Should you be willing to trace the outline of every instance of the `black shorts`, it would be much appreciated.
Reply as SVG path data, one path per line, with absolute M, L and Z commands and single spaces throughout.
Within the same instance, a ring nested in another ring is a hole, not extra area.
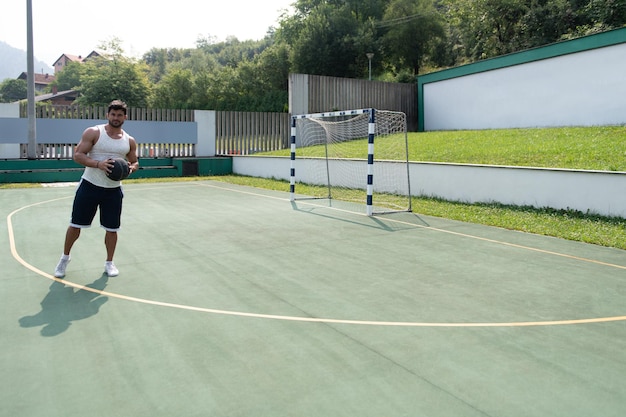
M 90 227 L 94 218 L 98 207 L 100 212 L 100 223 L 103 228 L 108 231 L 115 232 L 119 230 L 121 222 L 123 192 L 121 187 L 111 188 L 107 188 L 99 187 L 83 179 L 77 189 L 73 205 L 71 221 L 71 226 L 79 228 L 83 228 Z

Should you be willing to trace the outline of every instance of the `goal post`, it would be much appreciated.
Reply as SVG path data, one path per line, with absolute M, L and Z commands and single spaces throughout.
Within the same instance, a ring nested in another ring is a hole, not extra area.
M 334 112 L 294 115 L 291 119 L 290 201 L 309 198 L 346 200 L 365 203 L 367 216 L 396 211 L 411 211 L 411 201 L 406 114 L 400 112 L 369 108 Z M 296 187 L 306 190 L 296 195 Z

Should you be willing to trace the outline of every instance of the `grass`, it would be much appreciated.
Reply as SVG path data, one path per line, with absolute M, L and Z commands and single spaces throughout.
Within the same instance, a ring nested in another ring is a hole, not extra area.
M 582 127 L 523 129 L 503 129 L 468 131 L 424 132 L 408 134 L 409 161 L 479 164 L 555 168 L 610 171 L 626 171 L 626 126 L 608 126 L 606 127 Z M 354 142 L 343 150 L 352 150 L 352 154 L 345 157 L 361 157 L 366 146 L 362 140 Z M 375 155 L 377 159 L 400 159 L 405 156 L 385 153 L 385 148 L 375 146 Z M 307 151 L 306 155 L 324 157 L 324 151 L 321 146 Z M 289 156 L 289 149 L 271 153 L 273 155 Z M 389 146 L 388 150 L 402 147 Z
M 609 127 L 587 127 L 532 129 L 520 129 L 413 133 L 409 135 L 410 160 L 423 161 L 539 167 L 611 171 L 626 171 L 626 126 L 611 126 Z
M 606 127 L 584 127 L 564 128 L 429 132 L 409 134 L 409 160 L 416 161 L 544 167 L 612 171 L 626 171 L 626 127 L 622 126 Z M 602 216 L 570 210 L 510 206 L 498 204 L 471 204 L 445 201 L 433 198 L 414 198 L 412 202 L 414 212 L 426 215 L 505 228 L 626 250 L 626 219 Z M 289 187 L 286 181 L 229 175 L 231 176 L 207 177 L 160 178 L 141 180 L 127 180 L 126 183 L 141 182 L 185 181 L 209 179 L 260 188 L 287 191 Z M 378 159 L 398 159 L 397 155 L 385 154 L 380 147 L 375 151 Z M 307 186 L 298 184 L 298 191 L 304 194 L 316 194 L 315 190 L 307 190 Z M 0 189 L 40 185 L 10 184 L 0 184 Z M 289 156 L 289 149 L 271 154 Z M 355 144 L 359 149 L 354 155 L 361 155 L 363 146 Z M 319 156 L 323 156 L 323 149 L 313 150 Z

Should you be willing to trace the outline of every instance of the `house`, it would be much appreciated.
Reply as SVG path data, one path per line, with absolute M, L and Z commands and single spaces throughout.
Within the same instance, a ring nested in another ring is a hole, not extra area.
M 55 81 L 56 77 L 53 75 L 38 73 L 34 74 L 35 82 L 35 92 L 43 92 L 49 84 Z M 17 78 L 27 81 L 28 79 L 28 72 L 22 72 Z
M 71 62 L 75 62 L 82 63 L 92 58 L 97 57 L 102 55 L 94 50 L 84 58 L 80 55 L 77 56 L 68 54 L 63 54 L 54 62 L 53 66 L 56 74 L 63 70 L 67 64 Z
M 82 63 L 90 59 L 102 56 L 103 55 L 95 50 L 85 57 L 67 54 L 63 54 L 56 60 L 54 64 L 55 75 L 43 74 L 35 74 L 35 89 L 36 93 L 43 93 L 49 85 L 56 80 L 56 75 L 60 72 L 71 62 L 75 62 Z M 77 98 L 78 92 L 74 90 L 69 90 L 58 92 L 54 86 L 51 93 L 36 95 L 36 102 L 45 101 L 49 101 L 55 105 L 70 105 Z M 28 81 L 28 74 L 23 71 L 18 78 Z
M 56 74 L 57 74 L 63 70 L 67 64 L 71 62 L 76 62 L 80 63 L 84 62 L 82 56 L 78 56 L 66 54 L 62 54 L 54 63 L 53 65 L 55 73 Z
M 42 102 L 47 101 L 54 105 L 72 105 L 74 101 L 78 98 L 79 93 L 74 90 L 69 90 L 58 92 L 54 86 L 52 89 L 52 93 L 43 94 L 35 97 L 35 102 Z

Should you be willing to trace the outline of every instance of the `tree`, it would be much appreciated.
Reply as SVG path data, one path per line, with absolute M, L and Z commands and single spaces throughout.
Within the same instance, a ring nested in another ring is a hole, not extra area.
M 242 63 L 237 69 L 238 86 L 240 93 L 237 105 L 237 110 L 254 111 L 272 111 L 279 112 L 288 110 L 288 61 L 286 57 L 288 53 L 286 46 L 279 46 L 266 50 L 254 60 Z
M 28 94 L 27 91 L 28 89 L 26 80 L 20 79 L 12 79 L 8 78 L 3 81 L 0 85 L 0 102 L 13 102 L 21 100 L 26 99 Z
M 81 80 L 82 64 L 75 62 L 69 62 L 60 73 L 58 73 L 55 80 L 52 84 L 56 86 L 59 92 L 60 91 L 72 90 L 80 88 Z
M 257 68 L 254 75 L 259 78 L 262 84 L 268 89 L 288 92 L 288 81 L 290 69 L 289 48 L 286 44 L 274 44 L 262 52 L 257 58 Z
M 568 38 L 587 35 L 617 28 L 626 25 L 626 0 L 590 0 L 580 1 L 573 1 L 574 5 L 571 8 L 575 19 L 576 25 L 563 37 Z
M 274 43 L 272 34 L 260 41 L 249 41 L 241 42 L 232 37 L 223 42 L 215 43 L 213 38 L 198 39 L 196 50 L 182 50 L 175 56 L 168 56 L 160 50 L 154 50 L 144 56 L 144 60 L 151 66 L 157 66 L 158 70 L 150 69 L 150 74 L 160 74 L 149 100 L 149 105 L 155 107 L 253 111 L 286 111 L 288 98 L 289 50 L 287 45 Z
M 540 46 L 566 39 L 617 28 L 626 24 L 626 0 L 439 0 L 447 23 L 448 42 L 445 55 L 451 59 L 451 65 L 473 61 Z
M 350 9 L 345 5 L 334 7 L 326 3 L 318 5 L 311 10 L 306 19 L 287 21 L 287 31 L 282 35 L 283 39 L 291 33 L 294 37 L 289 42 L 291 53 L 290 58 L 293 72 L 342 77 L 362 77 L 364 73 L 365 53 L 371 52 L 372 30 L 370 25 L 369 33 L 366 25 L 358 21 Z
M 460 38 L 464 51 L 464 55 L 472 61 L 496 56 L 520 50 L 524 44 L 523 39 L 523 30 L 521 22 L 528 9 L 526 0 L 447 0 L 449 17 L 452 26 L 456 26 L 461 34 Z
M 208 101 L 207 92 L 210 74 L 220 68 L 214 56 L 200 48 L 185 51 L 179 58 L 168 63 L 162 79 L 154 86 L 155 90 L 150 101 L 151 106 L 167 108 L 183 108 L 206 109 Z
M 107 105 L 111 100 L 120 99 L 126 102 L 131 107 L 146 107 L 150 90 L 150 86 L 147 76 L 147 67 L 143 64 L 136 63 L 132 60 L 123 56 L 123 51 L 119 46 L 119 40 L 113 40 L 109 44 L 101 46 L 105 55 L 85 61 L 81 79 L 80 96 L 77 100 L 78 103 L 92 105 Z
M 142 60 L 149 68 L 148 76 L 151 82 L 155 83 L 159 82 L 161 78 L 165 73 L 169 65 L 172 63 L 178 62 L 188 57 L 192 50 L 175 48 L 153 48 L 142 56 Z
M 396 70 L 410 70 L 415 75 L 419 74 L 420 64 L 427 55 L 432 55 L 431 50 L 436 44 L 436 40 L 445 40 L 445 32 L 442 18 L 435 9 L 432 0 L 392 0 L 385 12 L 383 21 L 376 24 L 384 33 L 383 38 L 385 49 L 385 57 Z
M 150 102 L 150 107 L 158 108 L 183 109 L 197 108 L 196 103 L 193 103 L 193 94 L 194 90 L 192 74 L 190 70 L 180 69 L 172 69 L 166 73 L 158 84 L 154 87 Z

